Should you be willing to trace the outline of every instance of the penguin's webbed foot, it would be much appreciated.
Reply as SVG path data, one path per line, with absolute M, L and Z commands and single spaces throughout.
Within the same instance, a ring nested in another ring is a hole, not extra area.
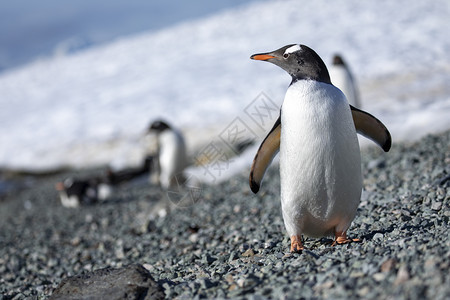
M 341 233 L 336 232 L 335 235 L 335 239 L 331 246 L 333 246 L 350 243 L 355 242 L 360 242 L 360 239 L 352 239 L 347 237 L 346 232 L 339 232 Z
M 291 243 L 290 252 L 293 253 L 298 253 L 304 250 L 304 246 L 302 244 L 301 240 L 301 236 L 297 235 L 292 235 L 291 238 Z

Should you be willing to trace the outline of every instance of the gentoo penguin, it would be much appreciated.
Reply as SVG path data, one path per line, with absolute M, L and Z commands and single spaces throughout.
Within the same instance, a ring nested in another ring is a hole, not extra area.
M 74 208 L 78 207 L 83 204 L 92 204 L 101 201 L 106 200 L 111 194 L 111 188 L 107 183 L 101 182 L 99 178 L 85 179 L 77 179 L 70 177 L 63 181 L 56 184 L 55 188 L 58 192 L 60 197 L 61 203 L 64 207 Z
M 359 93 L 356 82 L 348 66 L 340 55 L 336 54 L 333 58 L 332 66 L 330 68 L 329 72 L 332 83 L 342 91 L 350 104 L 356 107 L 361 108 Z
M 153 132 L 157 134 L 158 149 L 157 152 L 157 171 L 159 174 L 159 181 L 162 188 L 167 189 L 171 187 L 177 187 L 182 179 L 182 175 L 183 171 L 186 166 L 186 149 L 184 139 L 182 135 L 179 131 L 172 127 L 162 120 L 154 121 L 149 128 L 149 132 Z
M 314 237 L 334 235 L 335 239 L 333 245 L 354 241 L 346 237 L 346 232 L 355 216 L 360 199 L 362 187 L 362 180 L 360 160 L 360 151 L 356 133 L 358 132 L 373 140 L 386 151 L 391 148 L 391 136 L 385 126 L 373 116 L 350 105 L 341 91 L 331 84 L 330 76 L 323 61 L 312 49 L 300 44 L 291 44 L 272 52 L 252 55 L 251 59 L 271 62 L 288 72 L 292 76 L 292 81 L 286 93 L 278 120 L 262 143 L 254 159 L 249 178 L 251 190 L 257 193 L 266 170 L 275 155 L 280 151 L 280 173 L 282 214 L 287 232 L 291 239 L 291 252 L 297 252 L 304 249 L 301 239 L 302 234 Z

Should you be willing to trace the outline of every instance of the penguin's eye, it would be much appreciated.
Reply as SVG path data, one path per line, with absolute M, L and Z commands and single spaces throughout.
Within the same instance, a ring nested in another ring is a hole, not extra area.
M 291 55 L 288 53 L 286 53 L 282 56 L 286 59 Z

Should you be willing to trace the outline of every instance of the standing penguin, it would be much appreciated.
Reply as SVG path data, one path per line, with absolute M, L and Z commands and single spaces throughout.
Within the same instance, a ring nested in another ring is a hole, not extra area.
M 177 187 L 183 179 L 182 173 L 187 164 L 186 157 L 186 149 L 184 140 L 182 134 L 177 130 L 170 127 L 166 122 L 159 120 L 152 123 L 149 129 L 149 132 L 155 132 L 157 135 L 158 150 L 157 151 L 157 169 L 159 176 L 159 181 L 162 187 L 166 190 L 171 187 Z
M 333 84 L 341 90 L 344 94 L 351 105 L 361 108 L 359 93 L 356 82 L 352 75 L 351 71 L 340 55 L 336 54 L 333 58 L 332 66 L 330 68 L 330 76 Z
M 341 91 L 331 84 L 329 73 L 322 59 L 309 47 L 297 44 L 291 44 L 272 52 L 252 55 L 251 59 L 271 62 L 288 72 L 292 76 L 292 81 L 286 93 L 279 117 L 272 129 L 262 143 L 254 159 L 249 178 L 251 190 L 257 193 L 266 170 L 275 155 L 280 152 L 281 207 L 285 226 L 291 240 L 290 252 L 297 252 L 304 249 L 301 240 L 301 234 L 316 237 L 335 235 L 334 245 L 354 241 L 346 237 L 346 232 L 355 216 L 360 200 L 362 185 L 360 154 L 357 132 L 373 140 L 386 151 L 391 148 L 391 136 L 385 126 L 373 116 L 350 105 Z

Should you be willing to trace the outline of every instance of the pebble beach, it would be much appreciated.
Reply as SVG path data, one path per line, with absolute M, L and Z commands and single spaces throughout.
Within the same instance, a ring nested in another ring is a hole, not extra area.
M 111 199 L 103 203 L 82 206 L 75 209 L 62 207 L 53 184 L 68 176 L 84 176 L 97 173 L 102 170 L 69 171 L 65 173 L 36 177 L 29 188 L 6 195 L 0 201 L 0 299 L 47 299 L 64 278 L 104 268 L 119 268 L 132 264 L 141 264 L 159 285 L 167 299 L 301 299 L 450 299 L 450 130 L 440 134 L 429 135 L 416 142 L 398 143 L 394 140 L 392 149 L 387 154 L 374 146 L 362 149 L 362 161 L 364 188 L 357 215 L 348 232 L 349 237 L 360 238 L 361 242 L 331 247 L 332 238 L 304 238 L 305 251 L 298 254 L 289 253 L 289 239 L 285 232 L 281 211 L 278 166 L 269 168 L 259 194 L 253 195 L 248 185 L 248 170 L 218 185 L 203 185 L 183 203 L 172 202 L 170 212 L 164 217 L 155 216 L 155 208 L 171 200 L 162 191 L 143 180 L 118 187 Z

